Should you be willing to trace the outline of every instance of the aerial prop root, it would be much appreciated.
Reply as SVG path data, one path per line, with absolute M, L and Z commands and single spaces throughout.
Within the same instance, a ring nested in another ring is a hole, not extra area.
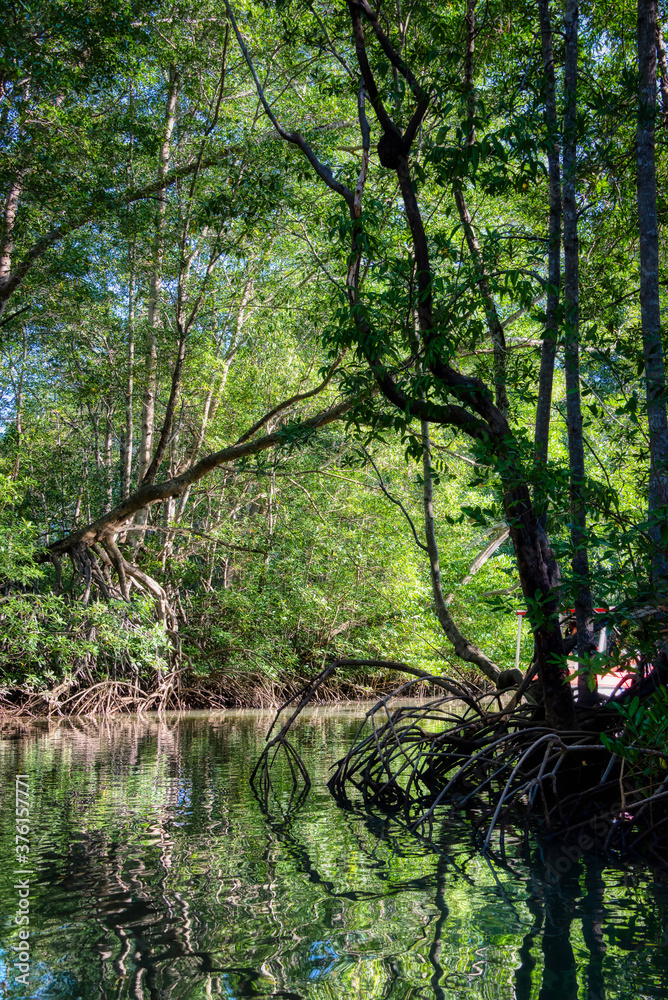
M 394 724 L 387 708 L 389 699 L 407 691 L 416 684 L 426 682 L 443 688 L 449 693 L 443 698 L 437 700 L 439 704 L 451 701 L 465 702 L 467 711 L 481 712 L 469 689 L 458 682 L 432 675 L 400 662 L 372 659 L 359 659 L 339 658 L 326 665 L 314 679 L 296 692 L 279 707 L 266 737 L 267 743 L 260 756 L 251 775 L 250 783 L 263 808 L 268 811 L 272 786 L 270 772 L 278 754 L 282 749 L 287 759 L 293 784 L 293 799 L 299 783 L 306 793 L 311 785 L 307 769 L 298 752 L 286 737 L 293 723 L 312 699 L 318 689 L 339 667 L 372 667 L 394 670 L 413 675 L 413 679 L 380 700 L 366 715 L 360 727 L 360 731 L 379 706 L 384 706 L 391 731 Z M 280 715 L 291 705 L 298 701 L 297 706 L 275 736 L 271 739 L 271 734 L 277 726 Z M 397 740 L 396 747 L 401 755 L 405 755 L 401 742 Z
M 530 828 L 566 841 L 586 834 L 585 841 L 607 850 L 641 849 L 668 862 L 668 772 L 649 782 L 640 769 L 624 768 L 624 761 L 604 744 L 601 734 L 619 735 L 623 722 L 613 706 L 603 705 L 581 717 L 582 728 L 557 732 L 534 718 L 537 707 L 525 703 L 497 711 L 489 710 L 499 692 L 474 693 L 453 681 L 429 675 L 399 663 L 339 660 L 328 665 L 314 680 L 281 707 L 267 736 L 268 742 L 253 772 L 252 782 L 259 799 L 268 805 L 271 765 L 281 748 L 288 755 L 291 777 L 307 791 L 310 783 L 306 768 L 286 734 L 319 686 L 341 665 L 376 665 L 412 673 L 415 677 L 378 701 L 366 714 L 345 756 L 336 765 L 328 786 L 338 801 L 349 804 L 352 793 L 361 794 L 365 808 L 401 814 L 414 832 L 430 836 L 438 807 L 467 816 L 475 824 L 477 841 L 484 851 L 493 851 L 496 834 L 508 827 L 525 832 Z M 443 695 L 425 702 L 390 707 L 390 700 L 407 695 L 419 679 L 446 689 Z M 299 703 L 278 733 L 271 738 L 281 712 L 299 699 Z

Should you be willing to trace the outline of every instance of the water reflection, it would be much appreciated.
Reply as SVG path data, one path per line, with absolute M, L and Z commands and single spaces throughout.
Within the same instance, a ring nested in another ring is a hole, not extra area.
M 102 998 L 300 997 L 310 1000 L 341 998 L 556 1000 L 657 1000 L 668 997 L 667 883 L 642 867 L 623 869 L 555 847 L 509 849 L 504 863 L 493 863 L 474 853 L 461 829 L 444 822 L 435 843 L 420 842 L 387 817 L 338 808 L 325 788 L 329 767 L 342 753 L 358 724 L 355 713 L 319 709 L 305 716 L 294 736 L 316 781 L 301 810 L 267 821 L 246 782 L 271 716 L 253 712 L 30 725 L 0 733 L 0 769 L 5 797 L 0 815 L 2 928 L 4 996 L 68 1000 Z M 29 990 L 14 981 L 8 949 L 17 942 L 13 802 L 15 773 L 30 774 L 32 793 L 31 965 Z M 288 806 L 292 783 L 278 772 L 275 782 L 276 803 Z

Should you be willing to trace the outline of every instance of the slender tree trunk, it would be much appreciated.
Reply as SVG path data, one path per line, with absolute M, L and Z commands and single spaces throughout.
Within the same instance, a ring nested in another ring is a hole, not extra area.
M 82 503 L 85 486 L 85 478 L 80 483 L 72 519 L 72 530 L 75 530 L 77 525 L 81 510 Z
M 656 53 L 660 82 L 662 105 L 662 117 L 665 122 L 668 118 L 668 63 L 661 25 L 656 21 Z
M 176 505 L 176 498 L 170 497 L 165 502 L 163 506 L 163 526 L 165 530 L 161 559 L 163 574 L 166 570 L 168 561 L 171 557 L 173 553 L 173 549 L 174 537 L 171 529 L 175 519 Z M 175 454 L 178 449 L 178 442 L 179 434 L 177 429 L 170 444 L 170 451 L 169 472 L 170 478 L 176 474 L 176 467 Z
M 546 480 L 554 369 L 559 321 L 559 309 L 561 274 L 561 192 L 560 155 L 556 102 L 556 91 L 553 44 L 549 0 L 539 0 L 539 10 L 541 33 L 545 96 L 545 114 L 548 137 L 549 194 L 550 199 L 549 220 L 548 278 L 545 328 L 542 342 L 538 397 L 535 426 L 534 447 L 538 468 L 534 499 L 537 515 L 544 529 L 547 521 L 547 499 Z
M 10 275 L 14 242 L 14 233 L 20 196 L 22 191 L 22 175 L 19 175 L 10 185 L 5 201 L 2 225 L 2 238 L 0 246 L 0 283 L 6 281 Z
M 122 498 L 126 499 L 130 493 L 132 470 L 132 463 L 134 440 L 133 408 L 134 396 L 134 362 L 135 344 L 134 315 L 135 310 L 134 295 L 134 261 L 131 266 L 128 291 L 127 360 L 128 371 L 125 398 L 125 425 L 121 455 L 121 472 Z
M 93 425 L 94 447 L 94 454 L 96 470 L 99 476 L 102 466 L 100 450 L 99 421 L 99 414 L 89 407 L 89 413 Z
M 125 414 L 124 427 L 121 437 L 120 459 L 121 487 L 121 497 L 124 501 L 130 494 L 132 478 L 132 470 L 134 443 L 134 422 L 133 418 L 134 398 L 135 327 L 135 288 L 136 240 L 133 238 L 129 246 L 128 257 L 128 300 L 127 323 L 127 383 L 125 395 Z M 129 189 L 134 184 L 134 136 L 131 131 L 130 140 L 129 160 L 126 172 L 127 185 Z M 131 114 L 134 115 L 134 85 L 130 83 L 130 104 Z M 130 206 L 126 207 L 126 221 L 130 224 Z
M 661 535 L 661 528 L 665 521 L 664 507 L 668 501 L 668 427 L 665 397 L 665 379 L 660 310 L 659 281 L 659 260 L 655 149 L 657 4 L 655 0 L 638 0 L 638 54 L 640 78 L 637 137 L 637 196 L 640 254 L 640 299 L 651 466 L 648 495 L 648 512 L 653 543 L 652 574 L 655 587 L 664 588 L 668 579 L 668 553 L 665 541 Z
M 167 196 L 164 185 L 157 193 L 152 269 L 150 274 L 145 357 L 145 375 L 146 381 L 142 401 L 140 443 L 138 451 L 137 474 L 137 484 L 141 486 L 151 465 L 155 424 L 155 405 L 157 386 L 157 338 L 160 321 L 159 303 L 162 279 Z M 171 66 L 169 72 L 169 82 L 165 115 L 165 130 L 158 161 L 158 181 L 163 183 L 167 173 L 171 150 L 171 140 L 176 118 L 179 79 L 175 67 Z M 144 509 L 137 512 L 135 522 L 140 529 L 132 532 L 132 545 L 139 545 L 143 537 L 141 526 L 146 523 L 148 511 Z
M 272 548 L 276 521 L 275 512 L 276 482 L 275 475 L 275 471 L 272 471 L 269 480 L 267 495 L 266 529 L 267 537 L 267 544 L 259 579 L 258 586 L 258 594 L 262 593 L 266 586 L 267 580 L 271 548 Z
M 180 389 L 183 365 L 185 360 L 187 333 L 181 331 L 176 357 L 172 374 L 172 382 L 160 436 L 154 455 L 142 481 L 142 485 L 148 485 L 154 482 L 161 463 L 163 461 L 172 430 L 178 396 Z
M 16 391 L 16 453 L 11 475 L 11 479 L 15 481 L 19 476 L 22 443 L 23 435 L 23 402 L 25 374 L 27 359 L 27 344 L 25 327 L 22 328 L 22 366 Z
M 147 337 L 145 361 L 146 371 L 146 383 L 142 403 L 141 439 L 139 451 L 137 481 L 141 483 L 151 462 L 155 417 L 155 401 L 157 378 L 157 330 L 160 321 L 159 310 L 159 300 L 161 287 L 166 207 L 166 190 L 163 186 L 156 194 L 158 204 L 156 214 L 152 269 L 150 278 L 147 323 Z M 158 166 L 158 181 L 162 182 L 166 179 L 171 151 L 171 139 L 175 124 L 178 93 L 178 75 L 174 67 L 170 67 L 166 110 L 164 139 L 160 148 Z
M 214 383 L 210 386 L 205 399 L 200 426 L 193 438 L 191 447 L 182 466 L 183 470 L 196 462 L 203 444 L 207 428 L 214 418 L 227 380 L 232 362 L 242 342 L 243 328 L 249 309 L 249 304 L 254 286 L 254 277 L 249 276 L 244 285 L 233 336 L 226 346 L 222 369 L 218 374 Z M 191 490 L 187 489 L 179 499 L 176 520 L 182 520 Z M 222 339 L 217 343 L 216 360 L 219 356 L 223 345 Z
M 108 405 L 105 420 L 104 455 L 105 477 L 106 505 L 104 513 L 108 513 L 113 507 L 113 473 L 112 450 L 112 410 Z
M 456 654 L 466 662 L 474 664 L 491 680 L 496 684 L 500 675 L 500 669 L 483 652 L 460 633 L 449 611 L 442 587 L 438 545 L 436 537 L 433 503 L 433 481 L 431 457 L 431 447 L 428 422 L 422 420 L 421 425 L 423 464 L 423 495 L 425 535 L 430 566 L 430 572 L 436 615 L 444 633 L 452 645 Z
M 576 189 L 578 32 L 578 0 L 567 0 L 565 20 L 565 104 L 563 154 L 563 241 L 564 245 L 565 359 L 566 405 L 570 476 L 572 569 L 576 587 L 575 606 L 578 657 L 590 654 L 593 640 L 593 618 L 586 530 L 584 441 L 580 391 L 579 351 L 579 246 Z M 578 695 L 581 702 L 591 702 L 596 695 L 589 691 L 586 676 L 580 676 L 578 683 Z

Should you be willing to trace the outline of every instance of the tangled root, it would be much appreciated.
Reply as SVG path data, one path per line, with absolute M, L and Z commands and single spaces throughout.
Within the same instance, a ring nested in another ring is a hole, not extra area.
M 605 745 L 605 735 L 618 735 L 623 723 L 618 712 L 605 704 L 582 715 L 580 729 L 560 733 L 533 719 L 535 708 L 527 704 L 503 707 L 499 690 L 486 695 L 468 690 L 462 685 L 410 670 L 422 680 L 446 689 L 446 693 L 425 703 L 390 707 L 391 700 L 408 695 L 417 681 L 411 680 L 380 700 L 368 711 L 348 752 L 338 763 L 328 785 L 339 803 L 350 806 L 354 796 L 368 810 L 378 810 L 400 817 L 416 834 L 431 836 L 438 809 L 465 816 L 473 823 L 477 842 L 485 850 L 493 850 L 508 830 L 525 833 L 530 829 L 563 840 L 587 836 L 591 846 L 622 852 L 641 850 L 661 864 L 668 862 L 668 770 L 648 778 Z M 270 766 L 281 746 L 289 756 L 293 780 L 303 788 L 309 783 L 303 763 L 287 737 L 290 726 L 311 696 L 305 688 L 297 710 L 264 750 L 253 774 L 255 791 L 265 808 L 269 808 Z

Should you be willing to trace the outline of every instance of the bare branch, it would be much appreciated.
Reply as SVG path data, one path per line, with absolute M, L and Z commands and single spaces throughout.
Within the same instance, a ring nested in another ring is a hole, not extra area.
M 239 45 L 247 63 L 256 86 L 258 96 L 266 113 L 279 135 L 287 141 L 299 147 L 312 165 L 320 178 L 333 190 L 342 196 L 348 204 L 352 206 L 353 194 L 347 187 L 336 180 L 330 168 L 320 161 L 306 141 L 299 132 L 289 132 L 280 124 L 267 100 L 261 83 L 248 50 L 244 42 L 228 0 L 224 0 L 225 6 Z
M 378 478 L 380 488 L 387 498 L 394 504 L 400 508 L 410 526 L 417 546 L 424 551 L 428 552 L 427 546 L 420 541 L 414 524 L 406 509 L 400 500 L 392 495 L 387 489 L 384 483 L 382 476 L 373 459 L 366 449 L 362 447 L 363 452 L 375 471 Z

